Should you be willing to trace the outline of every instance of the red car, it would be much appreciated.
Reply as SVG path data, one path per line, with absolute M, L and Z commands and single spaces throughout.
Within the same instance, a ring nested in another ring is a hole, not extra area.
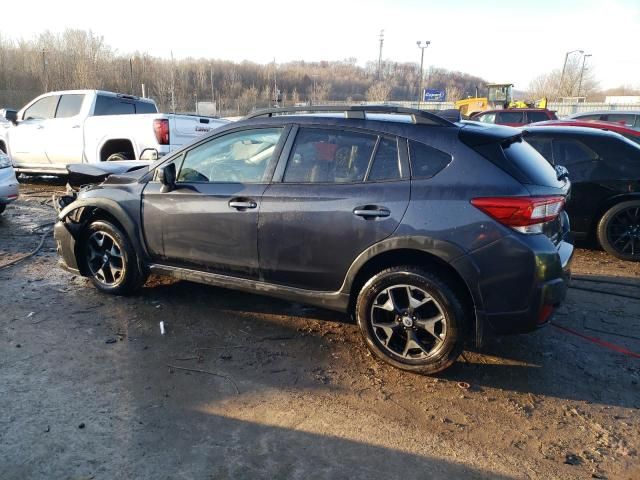
M 592 120 L 586 120 L 569 119 L 565 120 L 556 120 L 544 121 L 535 123 L 535 126 L 570 126 L 596 128 L 615 132 L 622 135 L 636 143 L 640 144 L 640 131 L 627 127 L 620 123 L 616 122 L 611 122 Z
M 481 112 L 471 116 L 470 120 L 486 123 L 512 126 L 516 127 L 538 122 L 558 119 L 554 112 L 546 109 L 532 108 L 511 108 L 509 109 L 493 110 Z

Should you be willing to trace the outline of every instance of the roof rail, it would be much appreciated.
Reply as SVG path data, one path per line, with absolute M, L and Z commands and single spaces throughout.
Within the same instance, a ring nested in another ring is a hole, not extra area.
M 456 109 L 446 109 L 442 110 L 429 110 L 428 112 L 438 116 L 439 117 L 447 120 L 451 122 L 460 122 L 462 119 L 461 115 L 460 110 Z
M 389 105 L 370 105 L 332 106 L 321 105 L 319 106 L 307 106 L 293 107 L 273 108 L 255 111 L 247 115 L 244 119 L 250 119 L 265 116 L 272 117 L 279 114 L 325 112 L 345 112 L 346 118 L 355 119 L 366 119 L 366 114 L 393 114 L 410 116 L 413 124 L 437 126 L 445 126 L 449 127 L 455 125 L 451 121 L 433 113 L 422 110 Z

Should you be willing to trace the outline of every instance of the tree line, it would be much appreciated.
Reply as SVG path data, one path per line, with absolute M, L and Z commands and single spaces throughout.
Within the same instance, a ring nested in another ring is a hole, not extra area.
M 298 61 L 279 64 L 260 64 L 248 61 L 238 62 L 201 58 L 171 59 L 154 57 L 144 53 L 123 54 L 113 49 L 99 36 L 90 31 L 68 29 L 61 33 L 45 32 L 30 40 L 16 40 L 0 37 L 0 107 L 19 108 L 35 96 L 46 91 L 73 89 L 99 89 L 141 95 L 141 84 L 145 85 L 147 95 L 155 100 L 162 111 L 194 112 L 198 101 L 215 101 L 223 114 L 243 114 L 255 108 L 273 105 L 277 100 L 286 105 L 332 101 L 417 101 L 420 86 L 419 65 L 415 63 L 402 63 L 386 60 L 379 66 L 377 62 L 370 62 L 361 67 L 354 58 L 337 61 L 308 62 Z M 477 87 L 482 91 L 486 82 L 477 76 L 431 67 L 424 72 L 424 87 L 446 91 L 449 101 L 474 94 Z

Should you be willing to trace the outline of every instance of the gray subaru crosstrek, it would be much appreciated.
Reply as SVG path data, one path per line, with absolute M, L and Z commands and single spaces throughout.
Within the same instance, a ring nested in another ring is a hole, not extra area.
M 142 169 L 107 176 L 98 166 L 80 166 L 76 172 L 104 182 L 83 187 L 75 195 L 58 198 L 59 217 L 54 232 L 63 267 L 88 277 L 101 292 L 129 294 L 144 284 L 149 272 L 297 301 L 353 314 L 369 349 L 379 358 L 399 368 L 431 374 L 451 366 L 467 342 L 479 344 L 487 332 L 516 333 L 531 331 L 546 323 L 565 296 L 573 250 L 564 205 L 571 183 L 532 148 L 516 129 L 451 121 L 425 111 L 386 106 L 314 107 L 261 111 L 221 128 Z

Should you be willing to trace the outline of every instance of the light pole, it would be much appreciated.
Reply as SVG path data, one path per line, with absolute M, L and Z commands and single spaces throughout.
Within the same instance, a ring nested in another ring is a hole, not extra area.
M 583 54 L 583 59 L 578 88 L 577 96 L 579 97 L 582 86 L 583 76 L 585 68 L 586 58 L 592 56 L 592 54 L 585 54 L 584 56 Z
M 423 95 L 422 97 L 423 83 L 423 70 L 424 50 L 430 45 L 430 41 L 425 41 L 423 45 L 423 41 L 417 41 L 416 44 L 421 50 L 420 74 L 420 78 L 418 96 L 418 103 L 422 102 Z
M 559 90 L 560 95 L 562 95 L 562 91 L 564 82 L 564 77 L 566 69 L 566 67 L 569 55 L 578 52 L 581 54 L 585 54 L 583 50 L 574 50 L 566 53 L 564 62 L 560 81 Z
M 380 82 L 382 75 L 381 76 L 382 67 L 382 52 L 384 40 L 384 30 L 380 30 L 379 41 L 379 48 L 378 69 L 378 79 Z

